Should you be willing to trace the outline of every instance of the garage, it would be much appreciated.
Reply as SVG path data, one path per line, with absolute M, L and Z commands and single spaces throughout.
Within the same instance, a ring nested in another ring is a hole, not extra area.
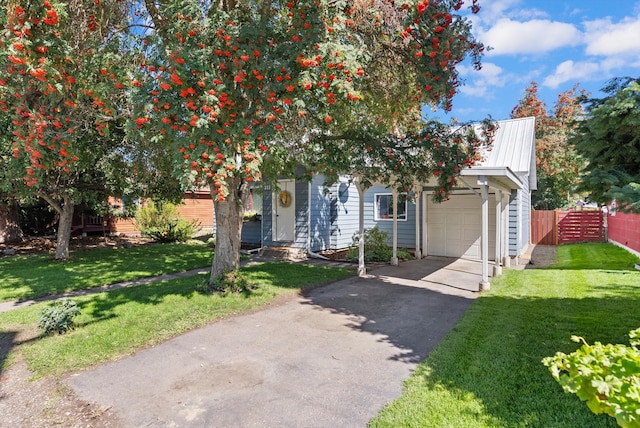
M 476 194 L 455 194 L 450 197 L 450 200 L 439 204 L 429 200 L 427 206 L 426 226 L 427 234 L 427 255 L 454 257 L 460 257 L 481 260 L 481 238 L 482 224 L 481 197 Z M 495 233 L 496 229 L 495 200 L 492 194 L 489 200 L 489 259 L 494 259 L 495 249 Z

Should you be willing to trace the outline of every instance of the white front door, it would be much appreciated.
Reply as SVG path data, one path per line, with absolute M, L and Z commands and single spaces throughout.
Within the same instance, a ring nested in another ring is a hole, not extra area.
M 279 180 L 278 185 L 281 190 L 273 192 L 273 204 L 272 215 L 273 229 L 272 237 L 273 241 L 286 241 L 293 242 L 295 239 L 295 180 Z

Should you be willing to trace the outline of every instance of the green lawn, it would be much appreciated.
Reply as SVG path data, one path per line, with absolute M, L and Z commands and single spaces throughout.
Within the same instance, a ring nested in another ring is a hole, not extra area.
M 564 393 L 541 362 L 544 357 L 554 355 L 557 351 L 572 352 L 580 346 L 569 339 L 573 335 L 583 336 L 588 342 L 617 343 L 629 344 L 628 331 L 640 327 L 640 271 L 633 269 L 638 259 L 624 250 L 607 243 L 558 246 L 558 262 L 553 268 L 518 271 L 509 270 L 493 281 L 491 290 L 481 295 L 450 334 L 429 356 L 406 383 L 402 397 L 385 408 L 370 425 L 374 427 L 563 427 L 616 427 L 615 420 L 609 416 L 595 415 L 574 395 Z
M 14 346 L 6 360 L 10 363 L 17 352 L 21 352 L 35 376 L 61 373 L 85 368 L 130 354 L 141 348 L 162 342 L 174 336 L 218 319 L 266 305 L 278 296 L 296 293 L 302 288 L 324 284 L 353 275 L 353 270 L 280 262 L 271 262 L 243 267 L 240 272 L 250 283 L 258 285 L 258 289 L 248 296 L 239 294 L 219 295 L 201 294 L 195 290 L 204 277 L 192 277 L 111 291 L 74 298 L 81 310 L 81 315 L 76 318 L 77 328 L 68 334 L 42 337 L 37 330 L 39 311 L 50 303 L 42 303 L 26 308 L 0 313 L 0 342 L 12 341 Z M 2 366 L 3 355 L 0 355 L 0 371 Z
M 153 244 L 135 247 L 112 249 L 108 248 L 73 252 L 69 261 L 64 262 L 54 261 L 51 255 L 23 256 L 0 258 L 0 301 L 30 299 L 74 290 L 90 288 L 122 281 L 131 280 L 168 273 L 179 272 L 211 265 L 214 249 L 202 244 Z

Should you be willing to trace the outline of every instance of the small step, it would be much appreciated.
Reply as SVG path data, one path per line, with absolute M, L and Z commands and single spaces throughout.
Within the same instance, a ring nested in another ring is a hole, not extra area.
M 285 247 L 265 247 L 258 253 L 261 257 L 273 259 L 278 260 L 285 260 L 296 261 L 305 260 L 307 257 L 306 253 L 303 249 L 299 248 Z

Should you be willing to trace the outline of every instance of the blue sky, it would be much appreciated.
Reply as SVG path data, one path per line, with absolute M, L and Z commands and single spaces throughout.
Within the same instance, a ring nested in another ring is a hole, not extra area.
M 447 116 L 440 112 L 430 114 L 447 122 L 452 116 L 462 121 L 480 119 L 490 115 L 497 120 L 509 118 L 511 110 L 523 96 L 525 88 L 533 81 L 538 83 L 540 97 L 551 109 L 559 93 L 571 89 L 576 82 L 594 96 L 602 96 L 600 89 L 609 79 L 619 76 L 640 76 L 640 0 L 571 0 L 480 0 L 481 12 L 472 18 L 475 37 L 492 48 L 484 57 L 482 70 L 476 71 L 466 63 L 461 64 L 459 70 L 465 84 L 454 99 L 452 112 Z

